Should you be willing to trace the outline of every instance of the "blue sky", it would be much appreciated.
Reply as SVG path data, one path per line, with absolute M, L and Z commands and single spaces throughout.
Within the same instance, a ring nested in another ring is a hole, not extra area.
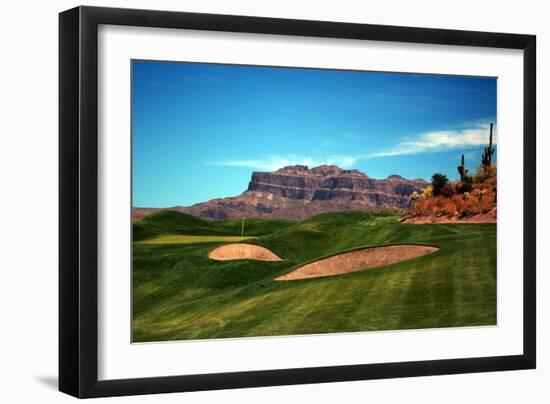
M 322 164 L 334 164 L 344 168 L 355 168 L 374 178 L 385 178 L 392 174 L 428 180 L 434 172 L 442 172 L 452 179 L 458 176 L 456 167 L 463 152 L 466 157 L 466 165 L 473 171 L 488 140 L 489 122 L 496 122 L 496 78 L 489 78 L 305 69 L 143 61 L 132 61 L 132 78 L 133 206 L 152 207 L 186 206 L 211 199 L 238 195 L 247 188 L 252 171 L 270 171 L 292 164 L 305 164 L 312 167 Z

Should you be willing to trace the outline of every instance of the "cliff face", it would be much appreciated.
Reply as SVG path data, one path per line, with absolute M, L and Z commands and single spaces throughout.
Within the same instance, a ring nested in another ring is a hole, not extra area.
M 419 191 L 429 184 L 421 179 L 410 180 L 394 175 L 382 180 L 371 178 L 357 170 L 344 170 L 335 166 L 321 166 L 310 169 L 306 166 L 289 166 L 273 172 L 254 172 L 247 190 L 241 196 L 212 200 L 187 207 L 178 207 L 174 209 L 205 219 L 215 220 L 258 217 L 302 220 L 322 212 L 350 210 L 364 210 L 372 208 L 406 208 L 409 202 L 409 195 L 414 191 Z

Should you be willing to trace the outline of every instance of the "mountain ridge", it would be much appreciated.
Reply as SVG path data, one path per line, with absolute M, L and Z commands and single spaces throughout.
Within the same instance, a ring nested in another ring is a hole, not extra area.
M 406 179 L 396 174 L 391 175 L 384 179 L 375 179 L 356 169 L 346 170 L 334 165 L 323 165 L 311 168 L 304 165 L 293 165 L 284 167 L 272 172 L 253 171 L 247 188 L 241 195 L 224 198 L 218 198 L 188 206 L 177 206 L 166 209 L 179 211 L 207 220 L 224 220 L 256 217 L 274 219 L 303 220 L 323 212 L 354 210 L 367 210 L 384 208 L 407 209 L 412 192 L 418 192 L 430 183 L 420 179 Z M 138 220 L 147 214 L 163 209 L 157 208 L 133 208 L 133 219 Z

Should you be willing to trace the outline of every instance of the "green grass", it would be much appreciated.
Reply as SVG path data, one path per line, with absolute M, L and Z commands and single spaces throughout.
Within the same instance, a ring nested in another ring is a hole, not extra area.
M 148 215 L 140 221 L 133 223 L 133 241 L 141 241 L 157 237 L 161 235 L 195 235 L 212 236 L 216 235 L 225 236 L 241 236 L 242 220 L 209 221 L 205 221 L 190 215 L 184 214 L 176 211 L 164 210 Z M 271 234 L 279 230 L 293 225 L 296 222 L 282 220 L 245 219 L 244 236 L 258 236 Z
M 496 325 L 496 224 L 441 224 L 415 225 L 398 223 L 398 215 L 390 213 L 345 212 L 322 214 L 302 222 L 251 220 L 245 222 L 245 236 L 255 236 L 250 242 L 267 247 L 286 260 L 281 262 L 239 261 L 214 262 L 207 258 L 208 251 L 224 242 L 208 242 L 187 244 L 161 243 L 133 243 L 133 338 L 135 342 L 256 336 L 488 325 Z M 389 266 L 339 276 L 282 282 L 273 279 L 300 265 L 318 258 L 361 247 L 398 243 L 432 244 L 440 248 L 439 252 Z M 135 241 L 161 236 L 240 236 L 240 221 L 207 222 L 176 212 L 158 212 L 133 225 Z
M 136 242 L 139 244 L 186 244 L 201 243 L 224 242 L 237 242 L 254 238 L 252 237 L 228 236 L 205 236 L 183 235 L 160 235 L 155 237 L 140 241 Z

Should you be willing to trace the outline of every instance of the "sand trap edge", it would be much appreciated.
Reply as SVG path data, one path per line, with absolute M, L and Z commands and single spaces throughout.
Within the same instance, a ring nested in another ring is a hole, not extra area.
M 283 261 L 283 259 L 273 252 L 265 247 L 249 243 L 230 243 L 215 248 L 208 253 L 208 258 L 215 261 L 249 260 L 265 261 L 272 262 Z
M 414 259 L 437 252 L 441 249 L 436 246 L 431 245 L 408 243 L 410 244 L 394 244 L 364 247 L 354 249 L 324 257 L 306 263 L 276 278 L 275 281 L 288 281 L 326 277 L 337 276 L 355 272 L 384 267 L 390 265 Z M 339 262 L 343 257 L 349 261 L 343 263 Z M 327 267 L 323 268 L 320 266 L 323 262 Z M 391 252 L 393 256 L 384 256 Z

